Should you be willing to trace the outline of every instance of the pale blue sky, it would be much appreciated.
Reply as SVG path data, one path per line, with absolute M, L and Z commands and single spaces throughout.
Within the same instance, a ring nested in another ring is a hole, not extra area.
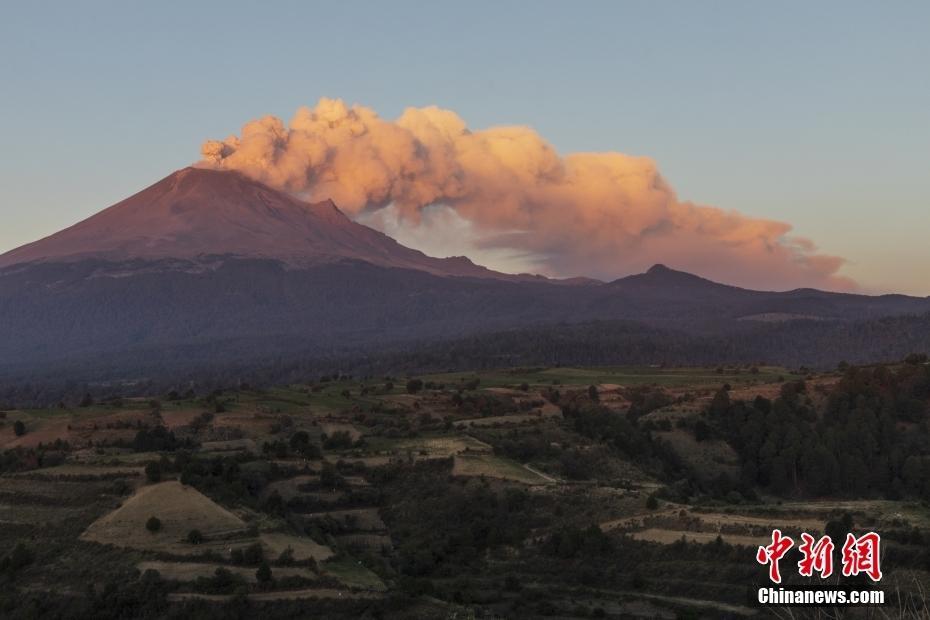
M 243 122 L 268 113 L 290 118 L 296 108 L 328 95 L 371 106 L 386 118 L 395 118 L 405 106 L 434 104 L 456 110 L 474 129 L 507 123 L 531 125 L 560 151 L 613 150 L 653 157 L 681 198 L 793 223 L 797 233 L 815 240 L 823 252 L 848 258 L 844 271 L 868 289 L 930 294 L 930 2 L 432 2 L 158 2 L 46 2 L 4 3 L 0 27 L 0 253 L 69 225 L 198 159 L 200 142 L 237 132 Z

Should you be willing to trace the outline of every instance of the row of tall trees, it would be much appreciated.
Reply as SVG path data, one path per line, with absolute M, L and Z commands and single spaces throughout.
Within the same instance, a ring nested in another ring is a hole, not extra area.
M 778 494 L 869 496 L 918 496 L 930 499 L 930 434 L 928 430 L 928 400 L 930 396 L 930 366 L 919 361 L 894 367 L 882 366 L 847 369 L 842 378 L 824 397 L 813 397 L 804 382 L 787 382 L 775 400 L 758 397 L 752 401 L 731 401 L 725 389 L 717 394 L 706 413 L 712 431 L 727 440 L 741 457 L 743 483 L 760 486 Z

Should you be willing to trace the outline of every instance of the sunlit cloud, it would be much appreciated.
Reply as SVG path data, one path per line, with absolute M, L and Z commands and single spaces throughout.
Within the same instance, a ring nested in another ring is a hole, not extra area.
M 314 108 L 300 108 L 289 124 L 271 116 L 248 122 L 238 136 L 204 142 L 201 165 L 239 171 L 268 184 L 316 201 L 331 197 L 343 211 L 426 251 L 451 246 L 475 259 L 488 258 L 499 269 L 540 272 L 552 276 L 583 275 L 608 279 L 639 271 L 658 262 L 736 284 L 777 289 L 807 286 L 843 290 L 855 288 L 855 283 L 839 274 L 844 259 L 819 253 L 811 240 L 791 235 L 792 225 L 680 200 L 651 159 L 614 152 L 560 154 L 533 129 L 516 125 L 471 131 L 456 113 L 435 107 L 409 108 L 395 121 L 381 119 L 371 108 L 323 98 Z

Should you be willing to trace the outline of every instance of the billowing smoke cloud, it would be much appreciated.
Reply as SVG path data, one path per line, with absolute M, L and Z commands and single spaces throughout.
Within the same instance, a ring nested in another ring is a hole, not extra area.
M 639 271 L 657 262 L 733 283 L 774 288 L 809 286 L 836 289 L 854 288 L 853 282 L 837 275 L 844 259 L 819 254 L 811 241 L 789 235 L 791 225 L 679 200 L 652 160 L 614 152 L 559 155 L 542 137 L 528 127 L 510 126 L 471 131 L 456 113 L 435 107 L 409 108 L 395 121 L 383 120 L 372 109 L 356 105 L 349 107 L 339 100 L 322 99 L 315 108 L 300 108 L 288 125 L 271 116 L 248 122 L 239 136 L 205 142 L 202 165 L 238 170 L 265 183 L 316 200 L 331 198 L 348 214 L 384 224 L 392 218 L 404 226 L 422 228 L 448 218 L 424 217 L 438 209 L 453 210 L 457 219 L 468 224 L 470 242 L 480 250 L 508 250 L 526 257 L 535 270 L 554 276 L 586 275 L 607 279 Z

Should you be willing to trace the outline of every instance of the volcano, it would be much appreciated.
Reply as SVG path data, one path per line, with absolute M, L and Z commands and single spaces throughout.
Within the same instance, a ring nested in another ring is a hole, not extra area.
M 722 359 L 807 361 L 796 352 L 816 337 L 830 336 L 831 344 L 817 347 L 821 360 L 861 359 L 910 347 L 930 315 L 904 327 L 854 322 L 930 312 L 930 299 L 842 294 L 803 289 L 783 292 L 753 291 L 714 282 L 664 266 L 608 283 L 583 279 L 553 280 L 539 276 L 503 274 L 475 264 L 466 258 L 435 258 L 404 246 L 384 234 L 349 219 L 330 201 L 309 203 L 232 171 L 186 168 L 73 226 L 0 256 L 0 390 L 5 376 L 54 381 L 185 380 L 198 374 L 225 381 L 241 370 L 250 373 L 291 363 L 357 364 L 393 350 L 406 365 L 420 365 L 423 346 L 452 347 L 442 363 L 561 363 L 566 359 L 609 364 L 674 359 L 691 362 Z M 530 330 L 521 341 L 533 348 L 533 354 L 515 358 L 509 330 Z M 605 328 L 623 336 L 612 344 L 600 342 L 598 334 Z M 882 338 L 858 339 L 848 334 L 880 334 Z M 587 332 L 571 325 L 590 324 Z
M 235 172 L 188 167 L 174 173 L 132 196 L 58 233 L 0 255 L 0 268 L 23 263 L 73 262 L 92 258 L 113 262 L 132 260 L 177 259 L 197 260 L 218 257 L 273 259 L 294 267 L 344 260 L 356 260 L 379 266 L 418 270 L 436 275 L 514 280 L 529 279 L 534 276 L 504 274 L 476 265 L 465 257 L 435 258 L 400 244 L 385 234 L 351 220 L 331 201 L 308 203 Z

